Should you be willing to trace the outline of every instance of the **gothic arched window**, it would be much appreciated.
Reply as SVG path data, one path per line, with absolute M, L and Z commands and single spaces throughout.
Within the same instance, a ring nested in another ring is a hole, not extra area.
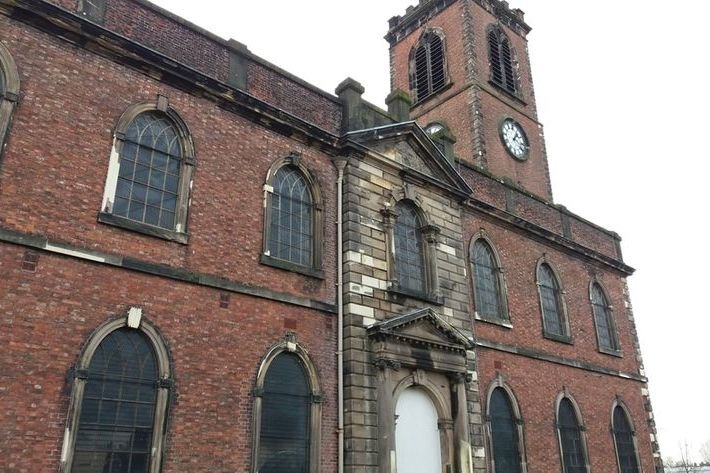
M 0 42 L 0 156 L 2 155 L 14 108 L 19 98 L 20 86 L 20 80 L 17 67 L 8 49 Z
M 89 342 L 76 370 L 65 450 L 69 452 L 62 470 L 68 473 L 120 472 L 143 473 L 159 473 L 164 440 L 165 417 L 170 386 L 168 355 L 156 331 L 143 322 L 138 329 L 129 328 L 123 319 L 111 322 L 102 327 Z
M 397 218 L 394 228 L 395 256 L 395 265 L 398 283 L 400 288 L 418 293 L 425 293 L 427 289 L 425 252 L 424 241 L 422 233 L 423 222 L 415 206 L 410 201 L 401 201 L 396 207 Z
M 520 436 L 519 429 L 520 421 L 516 416 L 510 397 L 504 388 L 498 387 L 491 392 L 489 399 L 488 415 L 490 426 L 490 444 L 492 452 L 493 473 L 521 473 L 521 466 Z
M 487 34 L 490 72 L 490 80 L 495 84 L 499 86 L 509 93 L 516 95 L 518 91 L 515 73 L 513 52 L 509 40 L 503 31 L 497 25 L 489 29 Z
M 597 335 L 598 343 L 600 351 L 617 353 L 619 350 L 611 308 L 601 286 L 597 283 L 591 285 L 590 296 Z
M 259 371 L 255 390 L 256 396 L 254 414 L 254 444 L 253 457 L 255 461 L 251 471 L 255 473 L 315 473 L 319 471 L 320 459 L 320 403 L 321 395 L 315 370 L 305 351 L 296 342 L 288 341 L 280 344 L 272 349 L 265 359 Z
M 508 317 L 505 296 L 503 291 L 504 287 L 501 268 L 491 245 L 484 238 L 480 237 L 474 240 L 470 250 L 470 259 L 472 266 L 472 276 L 474 284 L 474 298 L 476 315 L 484 319 L 498 321 L 507 321 Z
M 297 271 L 312 275 L 320 275 L 321 257 L 322 206 L 319 189 L 307 169 L 300 164 L 300 158 L 293 155 L 275 162 L 269 172 L 266 185 L 266 208 L 264 248 L 262 262 L 286 269 Z
M 445 49 L 443 37 L 437 32 L 430 30 L 425 33 L 414 47 L 411 54 L 410 61 L 410 83 L 412 94 L 417 102 L 421 101 L 442 89 L 448 82 L 446 71 L 445 58 Z
M 639 473 L 640 471 L 633 430 L 627 414 L 624 408 L 617 404 L 613 411 L 613 434 L 616 448 L 618 464 L 620 473 Z
M 544 334 L 552 338 L 559 339 L 569 339 L 569 331 L 565 311 L 564 303 L 562 297 L 562 292 L 559 281 L 549 264 L 543 262 L 539 264 L 537 272 L 537 283 L 539 292 L 543 321 Z
M 190 183 L 195 158 L 189 132 L 177 113 L 163 105 L 140 104 L 130 108 L 120 119 L 115 136 L 114 150 L 112 154 L 104 197 L 103 211 L 100 215 L 101 221 L 126 227 L 130 229 L 164 238 L 187 242 L 186 230 Z
M 582 427 L 575 408 L 569 398 L 563 397 L 559 404 L 557 422 L 564 473 L 587 473 L 587 461 L 585 441 Z

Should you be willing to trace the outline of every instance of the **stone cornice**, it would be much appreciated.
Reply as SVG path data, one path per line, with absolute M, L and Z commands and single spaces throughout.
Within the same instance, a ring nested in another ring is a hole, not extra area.
M 337 136 L 251 95 L 192 68 L 126 37 L 122 36 L 71 12 L 42 0 L 0 0 L 0 13 L 18 21 L 25 23 L 53 36 L 142 73 L 163 83 L 197 96 L 213 101 L 220 107 L 258 123 L 277 132 L 305 142 L 320 141 L 322 148 L 332 154 L 336 153 Z

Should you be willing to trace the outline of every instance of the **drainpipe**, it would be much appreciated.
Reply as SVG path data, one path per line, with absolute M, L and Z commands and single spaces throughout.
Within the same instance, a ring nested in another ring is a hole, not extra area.
M 344 171 L 347 161 L 345 158 L 338 158 L 334 161 L 338 171 L 337 184 L 337 302 L 337 374 L 338 418 L 337 423 L 338 445 L 338 473 L 344 473 L 344 385 L 343 352 L 343 314 L 344 310 L 343 297 L 344 292 L 343 285 L 343 177 Z

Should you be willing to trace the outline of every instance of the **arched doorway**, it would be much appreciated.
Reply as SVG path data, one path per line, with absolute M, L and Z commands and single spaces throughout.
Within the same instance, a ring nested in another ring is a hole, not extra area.
M 431 399 L 423 390 L 415 388 L 407 388 L 399 397 L 396 407 L 396 465 L 398 473 L 441 473 L 441 446 L 438 425 L 438 414 L 435 406 Z

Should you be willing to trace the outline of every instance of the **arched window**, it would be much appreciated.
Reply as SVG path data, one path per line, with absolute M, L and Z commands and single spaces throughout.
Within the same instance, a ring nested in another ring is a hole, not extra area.
M 179 116 L 165 105 L 141 104 L 130 108 L 121 118 L 117 129 L 104 198 L 103 210 L 100 220 L 152 235 L 183 242 L 187 241 L 186 229 L 190 182 L 194 160 L 194 155 L 189 132 Z
M 264 244 L 262 262 L 282 268 L 317 276 L 321 274 L 322 205 L 319 188 L 308 171 L 301 163 L 300 155 L 294 154 L 278 161 L 270 169 L 265 187 L 266 193 L 266 210 Z
M 587 473 L 587 460 L 585 440 L 582 427 L 575 408 L 573 404 L 569 398 L 564 397 L 559 401 L 557 423 L 562 459 L 564 473 Z
M 156 331 L 143 323 L 139 329 L 127 328 L 125 319 L 112 322 L 99 329 L 88 345 L 76 371 L 69 421 L 66 449 L 68 453 L 63 471 L 68 473 L 121 472 L 142 473 L 159 473 L 164 437 L 165 418 L 169 391 L 169 367 L 167 354 Z
M 619 469 L 619 473 L 639 473 L 640 471 L 633 430 L 627 414 L 624 408 L 617 404 L 613 410 L 613 432 Z
M 472 276 L 474 284 L 474 298 L 476 315 L 483 319 L 497 321 L 508 321 L 508 314 L 505 297 L 503 291 L 504 287 L 501 268 L 490 244 L 482 236 L 474 239 L 470 251 L 470 259 L 472 266 Z
M 562 296 L 562 292 L 559 281 L 552 269 L 547 263 L 543 262 L 539 264 L 537 272 L 537 281 L 539 292 L 543 321 L 544 334 L 549 337 L 564 340 L 569 339 L 569 333 Z
M 294 342 L 288 341 L 278 345 L 271 350 L 262 364 L 257 379 L 255 406 L 254 414 L 255 418 L 253 457 L 255 461 L 252 469 L 253 473 L 315 473 L 319 470 L 320 418 L 320 401 L 321 397 L 314 369 L 304 350 Z M 292 345 L 296 345 L 295 351 L 288 351 L 293 350 Z
M 306 181 L 298 169 L 292 166 L 286 166 L 277 171 L 274 181 L 274 192 L 271 198 L 271 226 L 268 245 L 271 256 L 280 259 L 304 266 L 312 266 L 313 244 L 313 204 L 311 194 Z
M 443 37 L 438 32 L 432 31 L 427 31 L 413 48 L 410 57 L 410 78 L 412 94 L 417 102 L 421 101 L 439 91 L 448 83 L 445 62 L 445 50 Z
M 20 82 L 17 67 L 8 49 L 0 42 L 0 156 L 2 155 L 15 105 L 19 97 Z
M 517 94 L 517 83 L 515 75 L 513 52 L 509 40 L 503 31 L 497 25 L 489 29 L 487 34 L 490 71 L 490 80 L 495 84 L 512 94 Z
M 598 283 L 591 284 L 590 297 L 597 334 L 598 344 L 600 351 L 617 353 L 619 349 L 615 331 L 615 327 L 610 306 L 602 288 Z
M 400 288 L 418 293 L 425 293 L 427 288 L 426 278 L 424 242 L 422 232 L 423 222 L 414 204 L 408 201 L 402 201 L 396 205 L 397 219 L 394 227 L 395 255 L 395 262 L 397 278 Z
M 492 452 L 491 458 L 493 467 L 493 473 L 522 473 L 522 454 L 521 456 L 520 422 L 516 415 L 509 395 L 503 387 L 496 387 L 489 396 L 488 411 L 490 438 L 490 445 Z

